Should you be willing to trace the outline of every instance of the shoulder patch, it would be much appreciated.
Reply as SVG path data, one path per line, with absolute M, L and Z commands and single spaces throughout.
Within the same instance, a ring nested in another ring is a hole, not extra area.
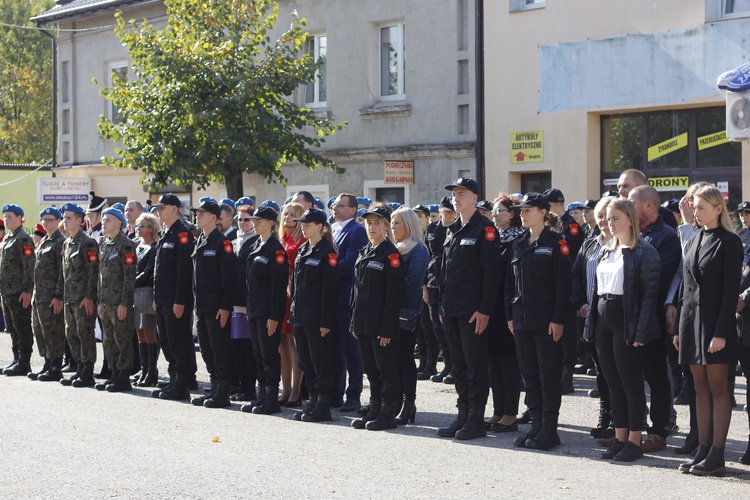
M 338 254 L 334 253 L 329 253 L 328 256 L 328 261 L 330 266 L 332 267 L 336 267 L 338 262 Z
M 275 260 L 277 264 L 282 264 L 285 262 L 286 258 L 286 254 L 284 250 L 280 249 L 276 251 L 276 255 Z
M 230 254 L 233 252 L 232 244 L 230 240 L 225 240 L 223 243 L 225 253 Z
M 486 226 L 485 229 L 485 238 L 486 240 L 491 242 L 495 240 L 496 238 L 496 231 L 494 227 L 490 226 Z
M 132 253 L 125 253 L 124 257 L 124 261 L 126 265 L 133 265 L 135 262 L 135 255 Z
M 30 245 L 24 245 L 23 248 L 23 254 L 28 257 L 33 255 L 33 247 Z
M 87 255 L 88 255 L 88 260 L 92 263 L 96 263 L 98 260 L 98 251 L 89 251 Z
M 388 255 L 389 262 L 390 260 L 390 264 L 393 268 L 397 268 L 400 267 L 400 255 L 399 253 L 396 253 Z
M 579 225 L 576 223 L 571 223 L 568 227 L 571 235 L 576 236 L 579 234 L 580 230 Z
M 180 243 L 183 244 L 183 245 L 188 243 L 189 241 L 189 239 L 188 232 L 183 232 L 178 234 L 179 240 Z
M 569 255 L 570 251 L 570 250 L 567 244 L 566 240 L 562 239 L 557 242 L 560 246 L 560 250 L 563 255 Z

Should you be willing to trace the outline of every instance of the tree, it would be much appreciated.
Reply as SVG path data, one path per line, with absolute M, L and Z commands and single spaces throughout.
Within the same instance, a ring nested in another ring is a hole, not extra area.
M 344 127 L 327 118 L 320 118 L 310 109 L 297 106 L 290 97 L 301 85 L 313 81 L 323 62 L 301 51 L 307 35 L 303 30 L 305 21 L 294 12 L 292 26 L 273 42 L 269 35 L 278 17 L 279 2 L 267 0 L 165 0 L 169 19 L 164 29 L 157 30 L 145 20 L 141 23 L 116 16 L 115 32 L 129 52 L 135 77 L 127 81 L 114 77 L 111 86 L 99 91 L 120 110 L 122 121 L 115 123 L 105 117 L 100 117 L 99 130 L 104 138 L 122 142 L 122 147 L 116 149 L 117 158 L 104 158 L 105 164 L 138 170 L 144 173 L 143 181 L 157 187 L 172 182 L 179 184 L 195 183 L 202 187 L 213 181 L 224 180 L 229 198 L 235 199 L 243 195 L 242 172 L 260 173 L 270 182 L 286 182 L 280 166 L 293 159 L 312 169 L 320 165 L 342 173 L 335 163 L 316 152 L 327 136 Z
M 49 38 L 35 30 L 29 18 L 51 7 L 53 0 L 0 0 L 0 21 L 5 25 L 0 27 L 0 163 L 44 163 L 51 158 L 52 126 L 52 83 L 51 42 Z M 20 26 L 28 26 L 27 30 Z

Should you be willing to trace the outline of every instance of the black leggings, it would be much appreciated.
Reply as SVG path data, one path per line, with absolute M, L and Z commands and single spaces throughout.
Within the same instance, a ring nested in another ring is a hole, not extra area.
M 646 404 L 643 380 L 644 346 L 636 347 L 626 345 L 624 338 L 624 319 L 623 304 L 622 300 L 606 301 L 600 298 L 597 308 L 599 318 L 596 324 L 595 339 L 598 356 L 609 390 L 615 428 L 627 428 L 631 431 L 643 431 L 643 410 Z
M 406 400 L 413 400 L 416 398 L 417 380 L 417 371 L 414 358 L 414 350 L 417 332 L 400 329 L 399 338 L 392 341 L 396 343 L 397 356 L 401 382 L 401 391 Z

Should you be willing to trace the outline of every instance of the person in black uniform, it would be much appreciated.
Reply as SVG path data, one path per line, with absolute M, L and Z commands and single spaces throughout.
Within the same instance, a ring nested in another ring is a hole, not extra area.
M 531 426 L 530 431 L 514 439 L 513 446 L 547 450 L 560 444 L 557 427 L 561 396 L 562 347 L 559 341 L 564 335 L 564 322 L 570 308 L 572 265 L 570 258 L 571 251 L 566 240 L 549 229 L 545 224 L 551 206 L 544 195 L 532 192 L 525 195 L 521 204 L 513 207 L 521 209 L 522 226 L 528 231 L 521 237 L 513 242 L 505 285 L 505 306 L 509 329 L 514 335 L 521 373 L 526 385 L 525 403 L 528 407 Z
M 750 246 L 746 246 L 745 249 L 742 270 L 742 276 L 740 286 L 740 293 L 737 308 L 738 338 L 738 360 L 745 376 L 746 380 L 750 380 L 750 307 L 747 306 L 750 302 Z M 747 448 L 745 452 L 739 459 L 740 463 L 746 465 L 750 465 L 750 437 L 749 435 Z M 750 422 L 750 397 L 746 397 L 746 404 L 745 409 L 749 424 Z M 748 204 L 748 210 L 750 210 L 750 202 L 743 202 Z
M 242 406 L 241 411 L 259 414 L 273 414 L 281 411 L 278 399 L 278 388 L 280 380 L 281 361 L 279 352 L 280 338 L 280 323 L 284 318 L 286 310 L 286 293 L 289 277 L 289 266 L 286 253 L 276 235 L 277 212 L 272 207 L 260 207 L 252 217 L 256 233 L 259 237 L 248 255 L 245 267 L 247 286 L 247 308 L 254 354 L 258 371 L 258 378 L 260 389 L 258 400 Z
M 390 210 L 383 204 L 372 204 L 364 215 L 367 234 L 369 242 L 359 253 L 355 268 L 355 272 L 350 304 L 352 312 L 351 332 L 359 342 L 364 369 L 369 381 L 371 394 L 368 413 L 361 418 L 352 421 L 352 427 L 359 429 L 380 430 L 396 428 L 397 424 L 395 420 L 400 392 L 400 375 L 395 341 L 399 333 L 399 318 L 404 290 L 404 272 L 399 251 L 389 240 L 390 232 Z
M 696 411 L 699 445 L 693 460 L 679 466 L 680 471 L 702 476 L 720 475 L 725 472 L 724 449 L 731 417 L 731 406 L 728 385 L 729 368 L 737 362 L 737 327 L 735 314 L 739 292 L 743 255 L 742 241 L 735 233 L 721 193 L 716 187 L 709 185 L 696 190 L 693 197 L 695 220 L 702 230 L 691 239 L 686 246 L 683 267 L 684 286 L 678 335 L 673 342 L 679 353 L 679 362 L 690 366 L 696 392 Z
M 331 405 L 332 375 L 330 336 L 328 335 L 335 321 L 339 290 L 338 273 L 338 258 L 326 213 L 316 208 L 309 208 L 296 221 L 301 224 L 302 235 L 308 240 L 298 248 L 291 290 L 292 303 L 290 313 L 290 321 L 294 329 L 294 337 L 297 345 L 298 363 L 304 375 L 310 397 L 309 403 L 303 411 L 295 414 L 294 419 L 309 422 L 319 422 L 332 420 L 330 409 Z
M 222 215 L 222 209 L 216 202 L 205 201 L 197 207 L 190 207 L 195 214 L 197 227 L 203 231 L 197 240 L 192 256 L 194 267 L 193 289 L 198 338 L 202 355 L 211 379 L 211 392 L 202 397 L 192 398 L 191 403 L 195 406 L 203 406 L 209 408 L 222 408 L 230 406 L 229 385 L 233 373 L 232 358 L 232 349 L 229 320 L 235 298 L 237 264 L 231 240 L 224 236 L 217 226 L 215 221 Z
M 154 272 L 154 299 L 157 316 L 157 331 L 160 345 L 165 357 L 169 363 L 170 380 L 168 384 L 152 393 L 153 397 L 171 400 L 186 400 L 190 398 L 189 388 L 197 370 L 192 332 L 193 296 L 192 292 L 193 268 L 191 257 L 195 243 L 192 233 L 184 224 L 180 211 L 182 204 L 179 198 L 170 192 L 162 196 L 156 205 L 160 221 L 167 228 L 157 244 Z
M 500 279 L 500 242 L 497 231 L 492 222 L 477 211 L 476 206 L 479 190 L 475 180 L 468 178 L 460 178 L 454 183 L 444 188 L 452 192 L 453 204 L 460 217 L 448 228 L 444 247 L 441 284 L 443 327 L 450 349 L 457 394 L 458 415 L 450 425 L 439 429 L 438 436 L 466 440 L 486 436 L 484 413 L 489 391 L 489 374 L 488 335 L 484 333 L 499 298 L 498 283 Z

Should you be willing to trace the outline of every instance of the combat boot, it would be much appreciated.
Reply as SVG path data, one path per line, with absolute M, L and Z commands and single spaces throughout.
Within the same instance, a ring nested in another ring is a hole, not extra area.
M 141 366 L 141 370 L 137 372 L 129 377 L 130 381 L 136 385 L 140 385 L 138 384 L 145 379 L 148 373 L 148 344 L 142 343 L 138 343 L 138 349 L 140 362 Z
M 417 374 L 417 380 L 429 380 L 432 376 L 437 374 L 436 359 L 432 358 L 427 358 L 424 366 L 422 371 Z
M 574 392 L 573 377 L 573 368 L 566 366 L 563 368 L 561 380 L 561 394 L 566 395 Z
M 19 358 L 19 354 L 17 349 L 13 348 L 13 360 L 9 364 L 4 367 L 3 368 L 1 373 L 5 374 L 4 373 L 5 370 L 10 368 L 17 364 Z
M 541 412 L 537 411 L 527 410 L 529 421 L 531 425 L 529 431 L 515 438 L 513 442 L 513 446 L 523 448 L 528 440 L 534 439 L 541 430 L 542 422 Z
M 77 363 L 76 366 L 77 366 L 76 371 L 71 377 L 67 379 L 63 378 L 59 381 L 61 385 L 66 386 L 71 386 L 73 381 L 77 380 L 79 378 L 83 368 L 82 367 L 82 363 Z
M 151 387 L 155 386 L 158 380 L 158 370 L 157 366 L 159 353 L 159 345 L 155 343 L 153 344 L 146 344 L 146 372 L 143 378 L 140 379 L 136 385 L 139 387 Z
M 397 401 L 383 399 L 382 401 L 380 411 L 377 417 L 373 420 L 366 422 L 365 429 L 375 431 L 393 429 L 397 427 L 395 417 L 398 405 Z
M 88 387 L 94 387 L 96 383 L 93 375 L 94 367 L 93 363 L 83 363 L 79 378 L 72 381 L 72 386 L 77 388 Z
M 243 405 L 240 409 L 242 412 L 251 413 L 254 408 L 262 404 L 266 397 L 266 385 L 260 384 L 257 393 L 257 398 L 248 404 Z
M 469 440 L 486 436 L 486 428 L 484 424 L 484 419 L 485 405 L 474 402 L 470 402 L 469 411 L 466 422 L 461 428 L 455 432 L 455 438 L 461 440 Z
M 301 420 L 305 422 L 319 422 L 332 421 L 333 419 L 331 413 L 331 397 L 324 395 L 318 395 L 316 403 L 310 411 L 306 412 L 301 415 Z
M 367 414 L 358 419 L 353 420 L 351 424 L 352 427 L 358 429 L 365 429 L 367 422 L 375 420 L 379 414 L 381 410 L 381 406 L 382 402 L 380 398 L 370 398 L 369 405 L 369 409 Z
M 117 373 L 116 377 L 113 376 L 113 382 L 106 386 L 106 392 L 123 392 L 132 391 L 132 386 L 129 377 L 129 370 L 117 370 L 113 369 L 112 371 Z
M 62 358 L 57 358 L 55 359 L 51 359 L 49 369 L 39 374 L 37 380 L 42 381 L 58 381 L 62 379 Z
M 28 373 L 27 377 L 31 380 L 38 380 L 39 375 L 45 372 L 49 369 L 50 363 L 50 359 L 45 357 L 45 361 L 43 366 L 41 370 L 37 372 L 32 372 Z
M 436 374 L 431 377 L 431 381 L 441 383 L 443 382 L 445 377 L 451 373 L 452 367 L 452 362 L 450 356 L 447 352 L 443 352 L 443 359 L 444 367 L 440 372 Z
M 561 442 L 557 430 L 557 415 L 542 415 L 542 425 L 540 431 L 535 437 L 527 439 L 524 445 L 526 448 L 535 449 L 546 451 L 561 444 Z
M 30 361 L 30 355 L 26 354 L 20 354 L 18 361 L 14 365 L 7 369 L 3 370 L 3 374 L 7 376 L 23 376 L 28 374 L 31 372 Z
M 157 382 L 156 386 L 159 388 L 156 390 L 152 391 L 151 395 L 155 398 L 159 398 L 161 393 L 161 392 L 170 390 L 174 385 L 176 381 L 176 373 L 172 370 L 168 371 L 169 376 L 169 380 L 166 382 Z
M 223 380 L 219 380 L 216 385 L 216 389 L 212 395 L 204 401 L 203 406 L 207 408 L 226 408 L 231 406 L 231 402 L 229 397 L 228 390 L 229 385 L 227 381 Z
M 94 386 L 95 390 L 104 391 L 108 385 L 113 384 L 116 380 L 119 375 L 120 370 L 112 369 L 110 378 L 102 382 L 96 383 Z
M 108 364 L 108 361 L 106 357 L 105 357 L 103 361 L 102 368 L 100 372 L 93 376 L 97 379 L 111 379 L 112 375 L 112 372 Z
M 438 429 L 438 437 L 455 437 L 456 432 L 466 424 L 468 418 L 469 406 L 466 402 L 459 401 L 457 405 L 458 409 L 458 413 L 454 421 L 448 427 L 442 427 Z
M 190 402 L 194 406 L 203 406 L 206 400 L 210 399 L 217 391 L 218 382 L 215 377 L 211 376 L 210 379 L 211 386 L 208 393 L 202 396 L 192 398 Z
M 169 390 L 162 390 L 158 397 L 164 400 L 175 400 L 177 401 L 190 399 L 190 393 L 187 375 L 183 374 L 177 373 L 175 379 L 175 383 Z
M 304 415 L 314 411 L 317 405 L 318 393 L 310 393 L 310 398 L 309 400 L 302 410 L 297 412 L 293 415 L 293 419 L 297 421 L 302 421 Z M 330 410 L 330 398 L 329 396 L 328 404 Z
M 265 387 L 265 392 L 266 396 L 264 400 L 260 405 L 256 406 L 252 409 L 252 414 L 261 414 L 268 415 L 282 412 L 278 400 L 278 386 L 269 386 L 271 385 Z

